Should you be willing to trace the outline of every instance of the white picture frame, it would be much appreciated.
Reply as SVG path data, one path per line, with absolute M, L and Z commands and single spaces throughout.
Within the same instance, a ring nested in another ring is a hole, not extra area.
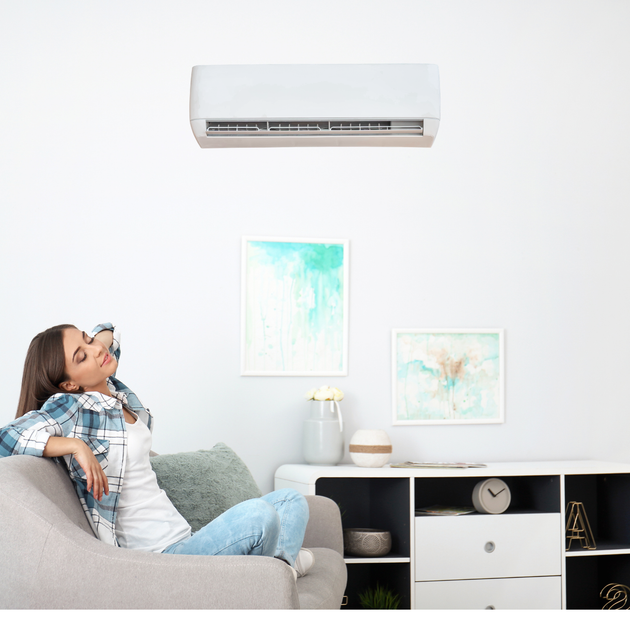
M 411 329 L 392 329 L 392 423 L 397 426 L 475 424 L 498 424 L 505 422 L 504 345 L 504 329 Z
M 242 241 L 241 313 L 241 376 L 346 376 L 348 372 L 349 239 L 269 237 L 243 236 Z

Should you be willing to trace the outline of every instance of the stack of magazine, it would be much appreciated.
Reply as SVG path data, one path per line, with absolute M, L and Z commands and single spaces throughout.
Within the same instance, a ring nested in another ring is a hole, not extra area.
M 433 505 L 425 508 L 417 508 L 415 511 L 415 516 L 455 516 L 475 513 L 477 511 L 471 506 L 455 506 Z
M 395 468 L 485 468 L 487 464 L 475 463 L 461 463 L 439 462 L 417 462 L 407 461 L 402 463 L 390 464 L 390 467 Z

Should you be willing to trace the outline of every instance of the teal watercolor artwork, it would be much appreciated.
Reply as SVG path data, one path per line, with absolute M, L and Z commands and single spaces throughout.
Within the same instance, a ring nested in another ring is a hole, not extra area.
M 392 379 L 393 425 L 452 424 L 484 424 L 504 422 L 504 358 L 502 329 L 431 330 L 417 329 L 394 329 L 392 336 Z
M 241 373 L 245 375 L 323 375 L 340 376 L 347 375 L 348 304 L 349 244 L 347 240 L 262 238 L 244 237 L 242 250 Z

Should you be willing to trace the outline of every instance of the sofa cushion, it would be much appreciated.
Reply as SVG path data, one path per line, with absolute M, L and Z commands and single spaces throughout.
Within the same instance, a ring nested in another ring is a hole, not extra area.
M 243 501 L 263 496 L 247 467 L 234 451 L 223 443 L 218 443 L 210 450 L 201 450 L 194 452 L 158 455 L 151 457 L 151 464 L 157 477 L 158 484 L 165 492 L 174 505 L 190 525 L 194 533 L 231 507 Z

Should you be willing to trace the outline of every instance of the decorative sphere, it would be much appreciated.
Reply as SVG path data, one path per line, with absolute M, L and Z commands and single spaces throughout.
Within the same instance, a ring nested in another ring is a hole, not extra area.
M 364 467 L 381 467 L 388 463 L 391 456 L 392 450 L 391 440 L 385 431 L 381 430 L 359 430 L 354 433 L 349 445 L 349 451 L 353 461 L 357 466 Z

